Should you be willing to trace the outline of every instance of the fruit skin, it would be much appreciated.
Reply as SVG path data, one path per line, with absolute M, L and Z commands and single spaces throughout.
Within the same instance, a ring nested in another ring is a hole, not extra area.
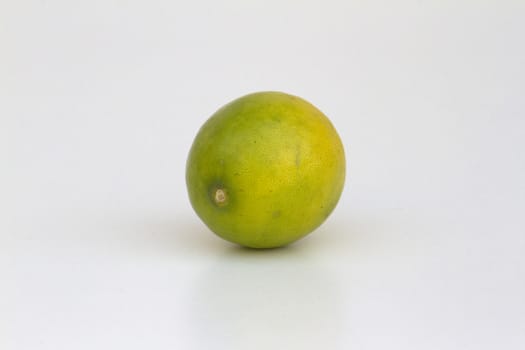
M 336 206 L 344 186 L 345 176 L 345 157 L 342 143 L 335 129 L 326 116 L 311 104 L 301 98 L 280 92 L 258 92 L 241 97 L 220 108 L 200 129 L 191 148 L 186 165 L 186 181 L 191 204 L 202 221 L 217 235 L 229 241 L 252 248 L 271 248 L 285 245 L 305 236 L 323 223 Z

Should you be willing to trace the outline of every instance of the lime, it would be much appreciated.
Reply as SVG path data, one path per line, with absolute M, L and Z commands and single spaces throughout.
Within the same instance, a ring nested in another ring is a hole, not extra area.
M 237 99 L 222 107 L 206 121 L 199 131 L 193 143 L 187 160 L 186 179 L 190 201 L 197 214 L 212 231 L 224 239 L 244 246 L 256 248 L 269 248 L 282 246 L 300 239 L 321 225 L 334 209 L 341 195 L 345 178 L 345 159 L 343 145 L 335 129 L 327 117 L 314 106 L 301 98 L 280 92 L 257 92 Z

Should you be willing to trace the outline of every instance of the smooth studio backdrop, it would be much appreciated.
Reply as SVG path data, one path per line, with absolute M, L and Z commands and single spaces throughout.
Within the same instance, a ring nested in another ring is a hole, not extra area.
M 5 350 L 116 349 L 459 349 L 523 349 L 525 345 L 525 20 L 524 1 L 270 1 L 112 1 L 0 0 L 0 348 Z M 322 109 L 338 129 L 346 149 L 348 165 L 347 183 L 340 203 L 327 222 L 313 234 L 286 249 L 263 251 L 242 250 L 212 235 L 193 212 L 187 198 L 184 175 L 186 157 L 197 130 L 216 109 L 240 95 L 262 90 L 277 90 L 299 95 Z

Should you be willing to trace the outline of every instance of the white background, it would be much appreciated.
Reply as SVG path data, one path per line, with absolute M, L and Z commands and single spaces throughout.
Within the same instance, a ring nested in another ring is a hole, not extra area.
M 5 350 L 116 349 L 525 349 L 525 5 L 524 1 L 274 1 L 23 1 L 0 0 L 0 348 Z M 279 90 L 302 96 L 327 113 L 344 141 L 349 168 L 346 187 L 339 205 L 327 222 L 312 235 L 283 250 L 255 251 L 237 248 L 211 234 L 192 211 L 187 197 L 184 178 L 186 157 L 197 130 L 218 107 L 244 94 L 261 90 Z

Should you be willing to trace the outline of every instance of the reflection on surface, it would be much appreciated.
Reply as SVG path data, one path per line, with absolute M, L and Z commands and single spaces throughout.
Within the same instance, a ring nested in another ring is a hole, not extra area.
M 196 349 L 338 349 L 341 329 L 340 297 L 337 283 L 327 270 L 320 267 L 296 246 L 288 248 L 258 251 L 244 248 L 232 247 L 201 275 L 197 281 L 188 310 L 191 327 L 192 346 Z

